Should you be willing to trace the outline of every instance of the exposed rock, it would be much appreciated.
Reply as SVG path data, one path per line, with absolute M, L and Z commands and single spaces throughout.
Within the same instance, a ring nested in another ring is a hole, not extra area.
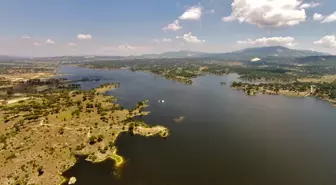
M 77 177 L 71 177 L 68 183 L 69 184 L 75 184 L 77 179 L 75 178 Z

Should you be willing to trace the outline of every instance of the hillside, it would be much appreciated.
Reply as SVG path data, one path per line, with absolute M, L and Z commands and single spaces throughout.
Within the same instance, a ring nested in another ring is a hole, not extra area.
M 298 57 L 317 56 L 324 56 L 329 54 L 324 53 L 306 50 L 295 50 L 280 46 L 273 46 L 271 47 L 265 47 L 249 48 L 229 53 L 226 53 L 214 55 L 217 58 L 225 59 L 238 60 L 242 60 L 249 61 L 254 58 L 259 58 L 264 59 L 269 57 L 294 58 Z
M 142 58 L 197 58 L 213 58 L 233 60 L 238 60 L 249 61 L 254 58 L 259 58 L 264 59 L 268 57 L 285 57 L 292 58 L 296 57 L 319 56 L 324 56 L 329 54 L 314 51 L 306 50 L 295 50 L 280 46 L 272 46 L 270 47 L 263 47 L 249 48 L 237 51 L 226 53 L 207 53 L 188 51 L 177 51 L 167 52 L 159 54 L 149 55 L 143 55 L 139 57 Z
M 185 50 L 180 50 L 182 51 L 174 51 L 166 52 L 159 54 L 148 54 L 140 56 L 140 58 L 186 58 L 191 57 L 195 58 L 198 57 L 202 57 L 207 54 L 206 53 L 200 52 L 189 51 Z

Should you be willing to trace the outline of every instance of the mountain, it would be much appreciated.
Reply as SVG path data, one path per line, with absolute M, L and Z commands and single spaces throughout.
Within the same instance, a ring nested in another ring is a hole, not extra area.
M 249 48 L 242 50 L 230 53 L 227 53 L 223 55 L 234 56 L 238 55 L 240 56 L 251 57 L 255 58 L 256 57 L 260 58 L 271 57 L 300 57 L 315 56 L 319 56 L 330 55 L 328 54 L 314 51 L 306 50 L 300 50 L 290 49 L 285 47 L 279 46 L 273 46 L 269 47 L 265 47 Z
M 189 57 L 194 58 L 201 57 L 207 53 L 200 52 L 196 52 L 190 51 L 182 50 L 180 51 L 174 51 L 166 52 L 159 54 L 149 54 L 140 56 L 140 58 L 187 58 Z
M 225 53 L 209 53 L 190 51 L 183 50 L 179 51 L 174 51 L 166 52 L 159 54 L 148 54 L 137 56 L 67 56 L 45 57 L 41 57 L 33 58 L 30 60 L 57 61 L 83 61 L 106 60 L 114 60 L 137 59 L 149 59 L 172 58 L 206 58 L 227 60 L 244 61 L 250 61 L 257 58 L 261 61 L 268 61 L 283 62 L 287 60 L 292 62 L 294 58 L 311 57 L 306 59 L 308 64 L 310 60 L 314 60 L 314 57 L 326 56 L 331 55 L 324 53 L 307 50 L 300 50 L 290 49 L 285 47 L 279 46 L 272 46 L 270 47 L 261 47 L 249 48 L 237 51 Z M 21 58 L 15 57 L 0 55 L 0 60 L 16 60 Z M 299 63 L 305 63 L 304 61 Z
M 335 66 L 336 64 L 336 56 L 310 56 L 308 57 L 296 58 L 294 62 L 294 63 L 301 64 L 308 64 L 313 65 L 317 64 L 322 65 L 331 65 Z
M 12 61 L 22 59 L 22 57 L 17 57 L 5 55 L 0 55 L 0 61 Z
M 233 52 L 228 53 L 212 54 L 211 58 L 212 57 L 223 59 L 232 60 L 238 60 L 249 61 L 256 58 L 265 59 L 272 57 L 277 58 L 295 58 L 299 57 L 316 56 L 325 56 L 330 54 L 313 51 L 305 50 L 295 50 L 280 46 L 272 46 L 270 47 L 263 47 L 249 48 Z
M 295 50 L 280 46 L 272 46 L 270 47 L 261 47 L 249 48 L 237 51 L 226 53 L 208 53 L 188 51 L 177 51 L 167 52 L 159 54 L 155 54 L 143 55 L 139 58 L 213 58 L 231 60 L 238 60 L 249 61 L 255 58 L 265 59 L 269 57 L 279 57 L 284 58 L 282 57 L 293 58 L 299 57 L 316 56 L 325 56 L 330 54 L 307 50 Z

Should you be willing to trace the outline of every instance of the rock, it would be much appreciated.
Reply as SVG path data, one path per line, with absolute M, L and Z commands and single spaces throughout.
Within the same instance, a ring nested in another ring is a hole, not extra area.
M 69 184 L 75 184 L 76 180 L 77 180 L 76 177 L 71 177 L 68 183 Z
M 180 123 L 180 122 L 184 121 L 185 117 L 184 116 L 180 116 L 180 117 L 174 119 L 174 120 L 176 123 Z

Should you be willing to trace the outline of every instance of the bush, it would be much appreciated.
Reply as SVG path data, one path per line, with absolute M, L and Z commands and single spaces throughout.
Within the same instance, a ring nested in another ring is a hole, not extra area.
M 89 143 L 90 145 L 94 145 L 96 143 L 97 137 L 95 136 L 91 136 L 89 139 Z
M 99 136 L 98 134 L 98 138 L 97 141 L 99 142 L 103 141 L 104 137 L 101 133 Z

